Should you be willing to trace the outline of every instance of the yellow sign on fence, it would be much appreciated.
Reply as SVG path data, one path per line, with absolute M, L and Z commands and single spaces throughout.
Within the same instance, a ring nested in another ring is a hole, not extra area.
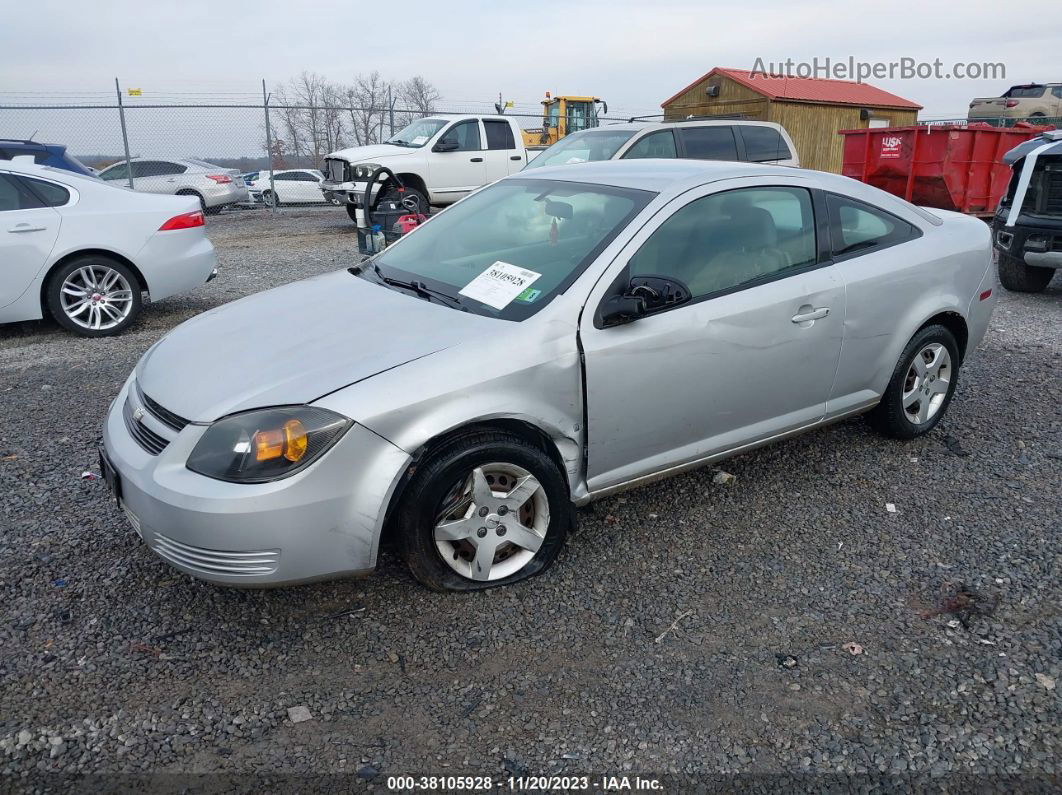
M 142 96 L 142 90 L 139 88 L 128 88 L 128 96 Z

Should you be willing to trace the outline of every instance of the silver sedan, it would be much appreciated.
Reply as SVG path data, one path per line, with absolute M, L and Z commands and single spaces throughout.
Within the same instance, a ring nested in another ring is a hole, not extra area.
M 954 394 L 961 366 L 985 333 L 996 297 L 988 227 L 976 219 L 919 208 L 850 179 L 817 172 L 736 163 L 638 160 L 535 169 L 482 189 L 358 266 L 252 296 L 187 321 L 147 351 L 119 393 L 106 418 L 101 459 L 120 505 L 148 547 L 175 567 L 197 577 L 229 585 L 266 586 L 370 572 L 382 537 L 392 535 L 416 578 L 433 589 L 468 590 L 511 583 L 541 573 L 556 559 L 574 522 L 576 505 L 861 413 L 883 434 L 900 440 L 921 436 L 941 421 Z

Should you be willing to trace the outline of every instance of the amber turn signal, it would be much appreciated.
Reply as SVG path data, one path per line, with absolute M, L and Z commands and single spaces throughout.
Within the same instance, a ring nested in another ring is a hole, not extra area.
M 284 453 L 284 433 L 280 430 L 259 430 L 254 434 L 253 443 L 256 460 L 260 462 L 278 458 Z
M 296 462 L 302 459 L 306 453 L 308 445 L 308 439 L 306 431 L 302 423 L 297 419 L 289 419 L 284 424 L 284 457 L 291 462 Z

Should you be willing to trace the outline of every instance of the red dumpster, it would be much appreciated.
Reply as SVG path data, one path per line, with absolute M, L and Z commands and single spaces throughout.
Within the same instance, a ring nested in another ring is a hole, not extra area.
M 1006 128 L 993 127 L 980 122 L 967 125 L 938 125 L 841 130 L 844 140 L 842 174 L 854 178 L 920 205 L 989 217 L 994 211 L 1007 186 L 1012 170 L 1002 162 L 1003 153 L 1053 127 L 1035 126 L 1022 123 Z

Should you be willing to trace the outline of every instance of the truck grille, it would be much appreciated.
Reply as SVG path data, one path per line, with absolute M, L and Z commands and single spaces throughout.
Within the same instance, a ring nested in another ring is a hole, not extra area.
M 1062 170 L 1047 170 L 1044 175 L 1044 213 L 1048 215 L 1057 216 L 1062 216 Z
M 138 418 L 134 417 L 134 410 L 127 396 L 123 409 L 123 415 L 127 429 L 135 441 L 146 451 L 152 455 L 157 455 L 163 451 L 168 444 L 167 440 L 144 425 Z
M 328 181 L 340 183 L 349 181 L 347 177 L 347 163 L 343 160 L 331 158 L 326 158 L 325 163 L 325 176 Z

